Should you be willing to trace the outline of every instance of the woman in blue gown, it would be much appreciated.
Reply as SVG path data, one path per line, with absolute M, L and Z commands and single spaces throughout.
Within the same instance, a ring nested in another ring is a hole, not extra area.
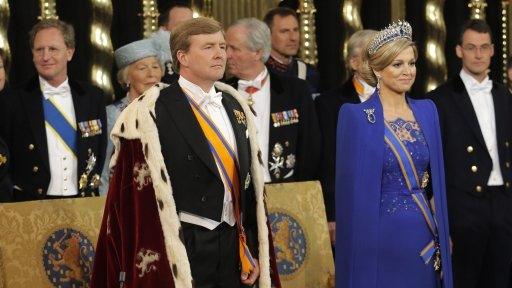
M 361 104 L 346 104 L 341 108 L 338 123 L 336 171 L 336 219 L 337 223 L 336 288 L 452 288 L 452 281 L 449 235 L 441 141 L 436 108 L 430 100 L 416 100 L 406 97 L 406 92 L 412 87 L 416 74 L 417 49 L 412 39 L 412 29 L 408 23 L 400 21 L 377 33 L 364 51 L 365 81 L 378 88 L 368 101 Z

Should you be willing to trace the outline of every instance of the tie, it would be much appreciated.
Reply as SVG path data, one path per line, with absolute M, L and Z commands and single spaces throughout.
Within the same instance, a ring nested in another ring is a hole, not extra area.
M 254 80 L 250 81 L 244 80 L 239 80 L 238 83 L 239 88 L 249 94 L 248 101 L 248 105 L 252 107 L 254 103 L 252 96 L 252 94 L 253 94 L 261 90 L 261 89 L 264 85 L 268 77 L 268 73 L 266 73 L 264 78 L 260 81 L 256 81 Z
M 491 92 L 493 85 L 492 81 L 488 79 L 489 80 L 484 81 L 481 83 L 473 83 L 470 88 L 470 90 L 476 93 L 483 94 L 487 94 Z
M 70 90 L 68 85 L 62 85 L 58 87 L 54 87 L 50 85 L 46 85 L 42 90 L 43 94 L 47 96 L 47 97 L 56 96 L 61 96 L 70 93 Z
M 206 106 L 211 105 L 217 108 L 221 108 L 222 106 L 222 92 L 216 92 L 218 93 L 210 94 L 203 94 L 203 99 L 200 104 L 201 107 L 205 107 Z

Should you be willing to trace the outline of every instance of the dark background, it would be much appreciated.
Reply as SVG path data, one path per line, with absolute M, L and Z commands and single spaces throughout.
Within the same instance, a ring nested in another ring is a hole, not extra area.
M 319 70 L 322 90 L 326 91 L 342 83 L 345 79 L 344 65 L 341 59 L 341 50 L 344 34 L 341 13 L 342 0 L 315 0 L 316 10 L 316 30 L 318 53 L 318 62 L 317 69 Z M 39 0 L 9 0 L 11 12 L 8 36 L 12 54 L 12 63 L 9 80 L 15 87 L 35 74 L 28 42 L 28 31 L 36 23 L 39 13 Z M 70 23 L 75 27 L 77 47 L 73 59 L 69 65 L 69 76 L 79 80 L 90 80 L 91 54 L 90 30 L 92 19 L 92 8 L 89 0 L 57 0 L 57 13 L 61 19 Z M 111 37 L 114 50 L 123 45 L 142 38 L 141 1 L 113 0 L 113 16 L 111 30 Z M 469 13 L 466 0 L 451 0 L 445 2 L 444 11 L 447 33 L 445 52 L 449 77 L 458 73 L 460 69 L 460 63 L 455 54 L 454 49 L 462 23 L 468 19 Z M 413 38 L 418 43 L 419 53 L 417 79 L 412 91 L 412 95 L 423 95 L 425 72 L 424 49 L 423 44 L 426 33 L 424 25 L 424 1 L 406 1 L 406 18 L 413 26 Z M 365 29 L 381 29 L 388 25 L 391 18 L 391 0 L 362 0 L 361 17 Z M 502 81 L 501 70 L 501 9 L 499 1 L 488 1 L 488 6 L 486 10 L 487 20 L 493 29 L 495 50 L 490 77 L 495 80 Z M 296 8 L 299 0 L 283 0 L 280 5 Z M 159 8 L 172 1 L 158 0 Z M 117 83 L 113 66 L 112 82 Z

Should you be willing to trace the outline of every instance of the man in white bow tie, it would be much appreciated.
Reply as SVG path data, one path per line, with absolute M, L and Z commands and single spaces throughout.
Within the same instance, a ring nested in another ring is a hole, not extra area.
M 75 49 L 74 31 L 72 26 L 60 20 L 51 19 L 38 22 L 28 34 L 34 63 L 38 75 L 24 84 L 8 97 L 3 97 L 0 132 L 9 147 L 11 154 L 10 176 L 14 185 L 13 201 L 92 196 L 97 194 L 97 189 L 100 183 L 99 176 L 105 159 L 106 137 L 105 109 L 103 91 L 87 83 L 74 81 L 68 77 L 67 68 L 68 62 L 72 59 Z
M 256 117 L 256 124 L 258 131 L 258 139 L 262 152 L 261 158 L 265 168 L 265 182 L 281 182 L 317 180 L 320 157 L 320 138 L 318 122 L 313 102 L 310 96 L 309 89 L 305 81 L 294 77 L 281 76 L 270 71 L 266 68 L 265 63 L 269 57 L 271 49 L 270 30 L 264 22 L 254 18 L 248 18 L 239 20 L 229 27 L 226 36 L 228 46 L 227 53 L 228 72 L 237 78 L 231 80 L 230 84 L 237 88 L 242 97 L 246 98 Z
M 456 54 L 462 61 L 462 68 L 460 74 L 427 95 L 435 101 L 440 116 L 445 162 L 448 208 L 450 219 L 450 227 L 453 244 L 453 270 L 455 287 L 478 287 L 509 288 L 509 283 L 512 254 L 512 191 L 511 149 L 512 141 L 512 98 L 505 86 L 489 79 L 488 75 L 491 59 L 494 53 L 491 30 L 484 20 L 470 20 L 462 28 Z
M 270 288 L 269 247 L 265 213 L 263 207 L 263 185 L 252 119 L 245 114 L 249 109 L 232 87 L 216 81 L 223 77 L 226 63 L 226 44 L 221 24 L 210 18 L 199 17 L 181 23 L 173 31 L 170 41 L 174 68 L 180 76 L 178 81 L 170 85 L 161 85 L 151 88 L 124 110 L 118 119 L 112 133 L 115 138 L 114 170 L 110 187 L 104 215 L 103 227 L 99 237 L 91 287 L 116 287 L 122 282 L 131 287 L 166 287 L 173 283 L 175 287 L 218 288 L 237 288 L 251 286 L 258 281 L 260 287 Z M 154 255 L 151 269 L 141 268 L 144 260 L 129 255 L 149 254 Z M 120 212 L 117 207 L 127 207 Z

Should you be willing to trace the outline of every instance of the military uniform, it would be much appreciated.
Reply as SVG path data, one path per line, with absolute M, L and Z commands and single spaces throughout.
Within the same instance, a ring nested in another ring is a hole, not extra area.
M 293 58 L 290 64 L 284 64 L 280 62 L 271 56 L 270 56 L 266 63 L 267 68 L 271 71 L 278 74 L 287 76 L 292 77 L 296 77 L 303 80 L 306 80 L 313 99 L 320 95 L 319 83 L 319 79 L 317 71 L 312 65 L 308 64 L 297 58 Z
M 489 96 L 493 103 L 495 129 L 481 129 L 479 121 L 483 114 L 475 113 L 483 107 L 475 107 L 461 76 L 458 76 L 426 95 L 434 100 L 439 113 L 444 151 L 448 207 L 451 237 L 453 241 L 453 266 L 455 287 L 508 287 L 510 265 L 512 257 L 512 177 L 511 163 L 512 131 L 512 99 L 506 87 L 496 82 L 492 83 L 491 93 L 473 94 L 479 97 Z M 494 134 L 491 138 L 496 145 L 499 163 L 493 163 L 492 156 L 494 152 L 485 136 L 489 131 Z M 500 170 L 503 185 L 488 185 L 493 170 Z
M 0 107 L 1 111 L 0 136 L 4 138 L 11 153 L 11 165 L 9 171 L 14 187 L 12 201 L 22 201 L 43 199 L 47 198 L 47 192 L 51 177 L 49 159 L 53 155 L 49 155 L 43 107 L 43 98 L 39 78 L 35 77 L 6 97 L 1 98 Z M 76 135 L 77 151 L 77 178 L 87 174 L 87 185 L 91 184 L 91 189 L 86 189 L 77 196 L 88 196 L 93 193 L 97 193 L 97 187 L 99 183 L 99 178 L 104 162 L 106 145 L 107 141 L 104 96 L 103 92 L 98 88 L 85 83 L 69 80 L 77 127 Z M 85 172 L 89 163 L 90 173 Z M 91 183 L 93 177 L 98 180 Z
M 317 180 L 320 161 L 321 139 L 317 117 L 313 101 L 309 96 L 306 82 L 300 79 L 278 75 L 269 71 L 270 87 L 270 115 L 268 145 L 268 168 L 272 183 Z M 228 82 L 237 89 L 238 79 L 233 79 Z

